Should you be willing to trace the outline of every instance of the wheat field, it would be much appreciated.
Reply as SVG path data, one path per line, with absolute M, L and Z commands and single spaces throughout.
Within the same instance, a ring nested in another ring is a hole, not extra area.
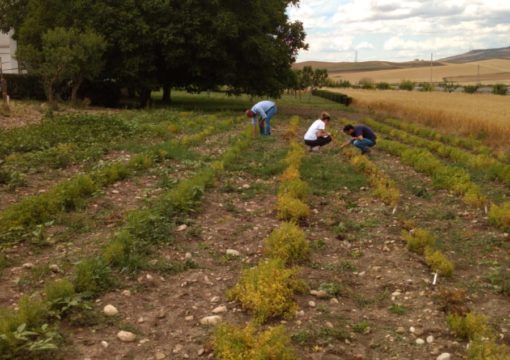
M 457 93 L 429 92 L 385 91 L 351 89 L 329 89 L 329 91 L 346 93 L 354 99 L 354 105 L 365 109 L 384 112 L 396 116 L 414 121 L 452 133 L 463 135 L 469 135 L 480 138 L 493 147 L 502 148 L 509 148 L 510 128 L 510 98 L 503 96 Z
M 461 64 L 445 63 L 441 66 L 434 66 L 432 70 L 432 82 L 441 82 L 446 78 L 450 81 L 463 84 L 474 84 L 478 82 L 484 84 L 505 83 L 510 84 L 510 59 L 493 59 Z M 335 80 L 347 80 L 353 83 L 359 82 L 359 80 L 368 78 L 376 82 L 381 82 L 398 83 L 403 80 L 410 80 L 418 82 L 430 82 L 431 72 L 429 65 L 423 67 L 369 71 L 360 71 L 333 73 L 330 77 Z

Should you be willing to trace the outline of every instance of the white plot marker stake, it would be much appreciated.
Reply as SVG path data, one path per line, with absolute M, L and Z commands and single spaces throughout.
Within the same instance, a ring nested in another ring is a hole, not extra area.
M 394 207 L 392 213 L 392 215 L 396 215 L 395 214 L 397 210 L 397 207 Z
M 488 208 L 486 204 L 484 207 L 485 214 L 488 214 Z
M 434 272 L 434 276 L 433 280 L 432 285 L 436 285 L 438 276 L 438 275 L 437 271 L 435 274 Z

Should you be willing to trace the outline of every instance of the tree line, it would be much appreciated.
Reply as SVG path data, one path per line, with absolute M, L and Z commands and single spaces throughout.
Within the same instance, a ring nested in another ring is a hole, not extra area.
M 80 87 L 84 81 L 111 81 L 137 95 L 142 105 L 147 105 L 152 90 L 164 88 L 164 100 L 169 101 L 171 87 L 184 88 L 192 93 L 224 87 L 231 94 L 245 93 L 250 95 L 278 97 L 297 78 L 291 67 L 299 50 L 307 48 L 302 22 L 290 22 L 286 12 L 287 6 L 297 6 L 300 0 L 212 0 L 208 1 L 196 0 L 75 0 L 0 0 L 0 30 L 5 32 L 14 28 L 14 37 L 18 42 L 17 58 L 23 68 L 42 79 L 48 99 L 53 102 L 57 86 L 63 83 L 69 87 L 72 99 L 76 100 Z

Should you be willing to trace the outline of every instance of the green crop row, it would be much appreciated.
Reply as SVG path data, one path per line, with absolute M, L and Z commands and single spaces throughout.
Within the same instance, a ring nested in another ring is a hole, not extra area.
M 130 213 L 124 226 L 105 246 L 99 255 L 84 259 L 76 265 L 72 277 L 47 284 L 43 293 L 23 298 L 18 305 L 18 310 L 14 312 L 6 309 L 0 309 L 0 354 L 5 358 L 28 358 L 41 356 L 56 349 L 61 338 L 56 325 L 60 319 L 73 312 L 80 312 L 89 306 L 85 300 L 94 297 L 112 287 L 114 283 L 112 272 L 116 270 L 137 272 L 144 263 L 143 259 L 147 256 L 153 246 L 159 243 L 169 242 L 171 238 L 171 231 L 178 220 L 197 210 L 205 190 L 223 171 L 224 167 L 232 163 L 247 146 L 251 140 L 250 132 L 246 131 L 222 156 L 220 160 L 215 161 L 207 168 L 199 172 L 189 179 L 182 181 L 163 195 L 151 208 L 136 210 Z
M 393 138 L 398 139 L 403 142 L 418 147 L 422 147 L 434 152 L 443 157 L 448 158 L 461 164 L 469 168 L 481 170 L 490 178 L 498 180 L 505 184 L 510 185 L 510 165 L 505 164 L 490 155 L 482 154 L 476 155 L 457 147 L 446 145 L 439 141 L 424 139 L 418 136 L 411 135 L 405 131 L 399 130 L 371 119 L 365 119 L 366 123 L 375 129 Z
M 226 128 L 232 125 L 232 120 L 225 120 L 207 128 L 196 134 L 186 136 L 180 141 L 171 141 L 154 146 L 146 152 L 135 156 L 126 163 L 117 162 L 92 171 L 87 174 L 80 174 L 57 185 L 46 193 L 30 196 L 11 206 L 0 213 L 0 243 L 22 240 L 30 235 L 30 231 L 34 226 L 48 222 L 54 219 L 57 214 L 71 211 L 83 207 L 85 201 L 102 188 L 152 167 L 155 163 L 164 159 L 171 159 L 182 154 L 182 146 L 198 143 L 211 134 Z
M 499 153 L 486 146 L 480 141 L 473 138 L 456 136 L 452 134 L 447 135 L 433 129 L 415 124 L 415 123 L 392 119 L 379 120 L 393 128 L 399 129 L 418 136 L 434 141 L 438 141 L 451 146 L 464 148 L 473 152 L 485 155 L 493 155 L 502 160 L 506 159 L 504 153 Z
M 296 359 L 296 355 L 291 346 L 291 341 L 283 326 L 268 329 L 264 331 L 258 329 L 259 325 L 272 318 L 282 317 L 293 317 L 298 307 L 293 299 L 294 293 L 306 290 L 305 283 L 297 279 L 297 269 L 292 266 L 308 260 L 310 255 L 310 246 L 303 231 L 295 223 L 309 215 L 309 209 L 305 202 L 309 194 L 308 184 L 300 179 L 299 170 L 303 158 L 305 154 L 303 149 L 295 140 L 299 126 L 299 118 L 294 117 L 284 136 L 290 140 L 290 148 L 284 161 L 287 167 L 280 180 L 277 203 L 278 218 L 290 221 L 284 222 L 264 240 L 264 253 L 267 258 L 254 267 L 243 270 L 238 283 L 227 292 L 227 297 L 240 303 L 242 307 L 254 315 L 254 320 L 244 329 L 226 324 L 218 325 L 212 340 L 216 357 L 221 360 Z

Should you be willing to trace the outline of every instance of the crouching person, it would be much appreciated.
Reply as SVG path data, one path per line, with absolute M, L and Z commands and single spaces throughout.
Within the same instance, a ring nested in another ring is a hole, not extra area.
M 373 130 L 369 127 L 365 125 L 358 125 L 354 126 L 349 124 L 343 128 L 343 132 L 348 135 L 351 136 L 351 140 L 348 141 L 341 146 L 342 148 L 350 144 L 360 149 L 362 154 L 366 154 L 370 152 L 370 148 L 376 145 L 376 141 L 377 137 Z
M 304 139 L 305 144 L 309 147 L 310 151 L 317 151 L 323 146 L 329 144 L 332 140 L 331 135 L 325 130 L 330 121 L 330 116 L 327 112 L 323 112 L 320 119 L 314 121 L 305 134 Z

